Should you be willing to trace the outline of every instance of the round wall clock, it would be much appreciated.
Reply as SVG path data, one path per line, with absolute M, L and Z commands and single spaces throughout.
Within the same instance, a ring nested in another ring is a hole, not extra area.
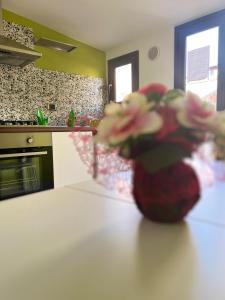
M 158 58 L 159 54 L 159 48 L 156 46 L 154 46 L 150 48 L 148 52 L 148 58 L 153 61 L 154 60 L 157 58 Z

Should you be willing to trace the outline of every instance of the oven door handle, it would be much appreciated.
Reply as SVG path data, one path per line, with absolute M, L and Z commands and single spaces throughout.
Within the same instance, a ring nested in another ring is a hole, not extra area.
M 20 153 L 4 154 L 0 154 L 0 159 L 5 158 L 13 158 L 26 157 L 39 156 L 43 156 L 48 154 L 48 152 L 46 151 L 42 151 L 38 152 L 34 152 Z

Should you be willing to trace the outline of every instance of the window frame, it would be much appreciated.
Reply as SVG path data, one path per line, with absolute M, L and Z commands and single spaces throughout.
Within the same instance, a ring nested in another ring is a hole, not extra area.
M 219 27 L 218 68 L 218 76 L 217 99 L 217 111 L 225 110 L 225 9 L 205 16 L 175 27 L 175 35 L 174 68 L 174 88 L 185 90 L 186 59 L 186 37 L 190 35 L 194 34 L 210 29 L 214 27 Z
M 137 91 L 139 88 L 139 50 L 134 51 L 108 60 L 108 95 L 109 101 L 114 101 L 115 99 L 115 81 L 116 83 L 115 76 L 115 70 L 116 68 L 127 64 L 131 64 L 132 66 L 132 92 Z

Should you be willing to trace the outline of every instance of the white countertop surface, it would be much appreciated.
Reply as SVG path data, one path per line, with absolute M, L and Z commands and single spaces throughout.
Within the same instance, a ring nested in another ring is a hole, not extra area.
M 156 224 L 143 219 L 131 200 L 122 198 L 97 186 L 91 182 L 71 186 L 0 202 L 0 299 L 10 300 L 121 300 L 127 299 L 132 300 L 225 300 L 225 226 L 225 189 L 222 185 L 204 195 L 200 203 L 183 224 L 171 225 Z

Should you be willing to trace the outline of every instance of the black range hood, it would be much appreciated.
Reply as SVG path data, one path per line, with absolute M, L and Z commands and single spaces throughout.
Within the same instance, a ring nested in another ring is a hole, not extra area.
M 42 54 L 19 43 L 11 39 L 7 38 L 2 35 L 3 29 L 2 7 L 2 0 L 0 0 L 0 64 L 4 64 L 23 67 L 28 64 L 29 64 L 42 56 Z

